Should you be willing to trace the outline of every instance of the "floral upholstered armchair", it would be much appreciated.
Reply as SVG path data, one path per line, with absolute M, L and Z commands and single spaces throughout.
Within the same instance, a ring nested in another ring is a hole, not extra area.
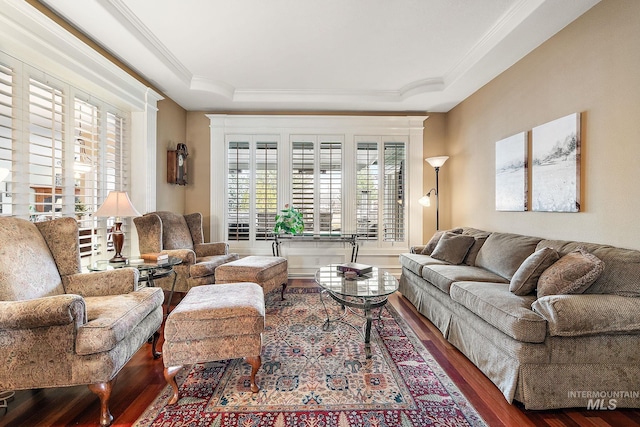
M 0 390 L 13 390 L 71 386 L 85 384 L 99 397 L 101 404 L 100 423 L 103 427 L 112 423 L 112 417 L 109 411 L 109 399 L 116 376 L 129 359 L 153 336 L 151 352 L 156 359 L 161 355 L 155 349 L 163 316 L 163 292 L 156 288 L 137 289 L 138 271 L 132 267 L 92 273 L 81 273 L 78 225 L 74 218 L 63 218 L 35 224 L 25 220 L 11 217 L 0 217 Z
M 165 253 L 181 259 L 182 263 L 174 267 L 177 275 L 174 292 L 187 292 L 194 286 L 211 284 L 215 283 L 215 267 L 239 259 L 238 253 L 228 253 L 229 247 L 226 242 L 204 243 L 201 212 L 183 215 L 165 211 L 157 211 L 133 219 L 138 233 L 140 253 Z M 171 290 L 173 279 L 169 278 L 155 280 L 156 285 L 166 290 Z

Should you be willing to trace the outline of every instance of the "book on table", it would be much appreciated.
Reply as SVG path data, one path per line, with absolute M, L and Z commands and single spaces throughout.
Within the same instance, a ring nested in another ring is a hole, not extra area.
M 159 263 L 168 261 L 169 255 L 165 253 L 147 253 L 145 254 L 141 254 L 140 257 L 141 258 L 145 261 L 150 262 L 157 262 Z
M 349 263 L 337 264 L 337 270 L 343 273 L 347 271 L 352 271 L 360 275 L 366 274 L 372 272 L 373 267 L 369 265 L 351 262 L 347 262 Z

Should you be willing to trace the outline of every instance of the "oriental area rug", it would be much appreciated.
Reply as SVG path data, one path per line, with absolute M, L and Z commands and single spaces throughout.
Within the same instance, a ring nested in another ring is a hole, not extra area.
M 249 389 L 250 366 L 241 359 L 195 364 L 180 371 L 177 376 L 180 399 L 175 405 L 166 405 L 172 393 L 170 387 L 166 387 L 135 423 L 136 427 L 200 426 L 223 427 L 313 427 L 400 426 L 404 427 L 443 426 L 486 426 L 484 422 L 448 376 L 390 304 L 384 307 L 380 320 L 374 320 L 371 335 L 372 358 L 366 359 L 363 339 L 359 330 L 346 324 L 363 325 L 365 321 L 355 313 L 348 312 L 342 322 L 331 322 L 326 331 L 322 329 L 326 318 L 318 287 L 313 286 L 287 287 L 286 300 L 280 301 L 278 292 L 267 294 L 265 329 L 263 336 L 262 366 L 256 375 L 261 390 L 254 394 Z M 324 299 L 332 318 L 341 314 L 340 306 L 324 294 Z

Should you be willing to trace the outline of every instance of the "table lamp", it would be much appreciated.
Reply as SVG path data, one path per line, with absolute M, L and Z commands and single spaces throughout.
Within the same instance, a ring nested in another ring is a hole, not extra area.
M 124 263 L 128 260 L 121 253 L 124 243 L 124 234 L 121 228 L 123 217 L 133 217 L 141 215 L 132 204 L 126 191 L 111 191 L 105 201 L 95 213 L 95 217 L 115 217 L 115 230 L 112 231 L 112 237 L 116 254 L 108 261 L 111 263 Z

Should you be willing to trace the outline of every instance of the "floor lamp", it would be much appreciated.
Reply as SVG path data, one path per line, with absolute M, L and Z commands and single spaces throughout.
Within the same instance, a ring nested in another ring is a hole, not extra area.
M 435 169 L 436 177 L 436 186 L 427 192 L 426 194 L 417 201 L 422 205 L 428 207 L 432 203 L 430 198 L 432 191 L 435 195 L 436 201 L 436 230 L 439 230 L 439 180 L 438 175 L 440 167 L 444 164 L 449 157 L 447 156 L 439 156 L 435 157 L 431 157 L 424 159 Z

